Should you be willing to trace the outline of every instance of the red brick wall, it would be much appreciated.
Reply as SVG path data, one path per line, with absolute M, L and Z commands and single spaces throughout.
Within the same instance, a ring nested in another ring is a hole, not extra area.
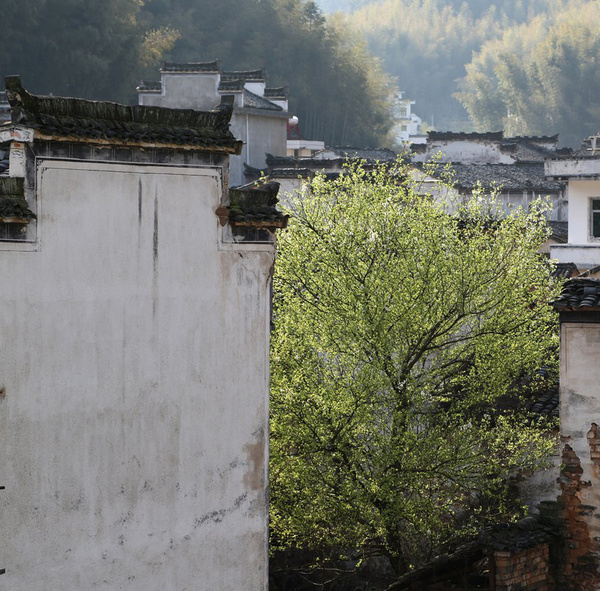
M 494 552 L 496 591 L 553 591 L 554 587 L 551 582 L 549 552 L 549 544 L 542 544 L 518 552 L 502 551 Z

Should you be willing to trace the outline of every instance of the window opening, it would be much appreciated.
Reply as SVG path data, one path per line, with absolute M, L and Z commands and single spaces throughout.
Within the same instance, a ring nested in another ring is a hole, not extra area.
M 600 238 L 600 198 L 591 198 L 591 236 L 594 238 Z

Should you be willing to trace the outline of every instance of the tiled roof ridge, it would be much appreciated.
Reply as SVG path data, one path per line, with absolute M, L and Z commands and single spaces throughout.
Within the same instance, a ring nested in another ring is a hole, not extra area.
M 149 106 L 129 106 L 111 102 L 105 102 L 74 98 L 32 95 L 24 89 L 18 76 L 8 76 L 6 80 L 7 95 L 12 108 L 12 122 L 36 129 L 43 134 L 60 137 L 80 137 L 109 140 L 114 138 L 126 141 L 164 143 L 221 147 L 236 151 L 240 150 L 240 143 L 233 136 L 229 129 L 229 123 L 233 109 L 232 101 L 224 97 L 221 104 L 213 111 L 198 111 Z
M 258 95 L 245 88 L 243 89 L 244 95 L 244 106 L 247 107 L 266 110 L 278 111 L 282 111 L 284 110 L 281 106 L 274 103 L 269 100 Z
M 179 72 L 192 73 L 196 72 L 217 73 L 221 72 L 221 65 L 220 60 L 212 60 L 214 61 L 202 62 L 163 62 L 160 71 L 165 72 L 175 73 Z
M 282 86 L 280 87 L 275 87 L 265 88 L 264 97 L 269 98 L 288 98 L 289 94 L 289 86 Z
M 136 91 L 151 90 L 158 90 L 158 91 L 162 90 L 162 85 L 161 81 L 153 81 L 141 80 L 137 87 L 136 86 Z
M 557 311 L 564 312 L 575 311 L 582 312 L 593 309 L 595 312 L 600 306 L 600 280 L 589 277 L 575 277 L 565 282 L 560 295 L 552 304 Z
M 234 227 L 246 227 L 265 228 L 272 231 L 278 228 L 286 228 L 289 215 L 284 214 L 277 209 L 278 197 L 280 183 L 273 181 L 264 182 L 260 180 L 229 189 L 230 205 L 217 208 L 216 213 L 223 226 L 227 223 Z
M 504 131 L 490 132 L 463 132 L 441 131 L 431 131 L 427 133 L 428 140 L 433 141 L 447 139 L 477 139 L 500 140 L 504 138 Z
M 390 148 L 382 147 L 370 147 L 342 146 L 335 146 L 331 147 L 326 147 L 325 150 L 338 151 L 344 150 L 365 151 L 379 151 L 394 152 Z
M 266 81 L 266 73 L 264 69 L 260 68 L 261 69 L 248 70 L 226 71 L 221 72 L 221 80 L 241 79 L 247 82 L 251 81 L 262 82 Z
M 508 141 L 512 140 L 520 142 L 534 142 L 557 143 L 558 141 L 559 135 L 558 133 L 551 136 L 508 136 L 503 139 Z
M 219 91 L 221 92 L 225 91 L 234 92 L 240 92 L 244 90 L 244 86 L 245 82 L 241 79 L 233 79 L 229 80 L 221 80 L 219 84 Z

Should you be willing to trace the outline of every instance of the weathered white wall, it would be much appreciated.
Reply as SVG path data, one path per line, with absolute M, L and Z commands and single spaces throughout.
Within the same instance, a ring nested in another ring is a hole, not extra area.
M 569 179 L 567 192 L 568 202 L 568 244 L 554 245 L 550 249 L 551 257 L 562 263 L 574 262 L 580 269 L 586 269 L 600 264 L 600 240 L 591 238 L 590 211 L 590 197 L 600 197 L 600 180 L 583 180 Z M 555 161 L 550 162 L 554 165 Z
M 600 242 L 590 238 L 590 216 L 589 201 L 590 197 L 600 198 L 600 180 L 576 180 L 570 179 L 568 186 L 569 216 L 569 231 L 568 238 L 570 244 L 585 244 L 594 243 L 600 246 Z
M 163 72 L 161 76 L 162 86 L 162 93 L 139 93 L 139 104 L 149 106 L 166 106 L 170 108 L 204 110 L 210 110 L 216 107 L 220 102 L 220 96 L 217 90 L 220 77 L 218 73 L 191 73 L 187 74 L 177 73 L 171 74 Z
M 282 117 L 280 112 L 275 112 L 275 117 L 269 111 L 265 111 L 265 115 L 260 115 L 254 110 L 241 109 L 235 110 L 232 116 L 230 128 L 234 136 L 244 142 L 241 154 L 230 159 L 230 182 L 231 186 L 241 185 L 246 181 L 243 172 L 243 164 L 245 163 L 252 167 L 266 169 L 266 154 L 268 153 L 278 156 L 285 156 L 287 147 L 287 113 Z
M 45 161 L 38 168 L 39 252 L 0 252 L 0 399 L 1 484 L 0 567 L 6 568 L 0 588 L 13 591 L 86 590 L 265 590 L 267 551 L 266 451 L 268 404 L 268 276 L 273 252 L 219 248 L 219 225 L 214 213 L 223 187 L 216 170 L 151 166 Z
M 600 494 L 599 465 L 595 464 L 588 436 L 593 423 L 600 425 L 600 354 L 600 324 L 590 323 L 561 323 L 560 374 L 561 378 L 560 395 L 560 427 L 563 444 L 569 444 L 579 459 L 583 472 L 580 479 L 584 484 L 578 493 L 578 497 L 582 504 L 592 508 L 577 515 L 577 519 L 584 519 L 589 529 L 589 537 L 595 544 L 594 549 L 596 553 L 600 552 L 600 521 L 596 516 L 600 511 Z
M 440 162 L 446 162 L 479 163 L 484 162 L 492 164 L 496 163 L 501 164 L 511 164 L 515 159 L 501 151 L 497 142 L 476 141 L 466 140 L 441 140 L 430 142 L 426 154 L 421 154 L 413 156 L 413 161 L 426 161 L 435 156 L 441 153 Z
M 235 109 L 231 119 L 230 128 L 235 137 L 244 142 L 241 155 L 230 157 L 230 186 L 238 186 L 245 183 L 244 164 L 261 169 L 266 168 L 266 153 L 285 157 L 287 145 L 287 113 L 265 110 L 263 115 L 258 110 L 241 108 L 242 93 L 235 93 Z M 162 73 L 162 93 L 139 93 L 139 104 L 184 109 L 207 110 L 215 108 L 221 102 L 221 95 L 218 91 L 220 75 L 207 73 L 177 74 Z M 264 95 L 264 83 L 246 83 L 246 88 L 260 96 Z

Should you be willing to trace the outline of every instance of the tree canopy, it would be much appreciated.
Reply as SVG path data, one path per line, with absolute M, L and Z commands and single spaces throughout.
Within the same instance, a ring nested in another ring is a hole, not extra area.
M 553 134 L 559 132 L 563 143 L 577 146 L 583 138 L 595 131 L 597 109 L 595 104 L 598 54 L 597 39 L 598 3 L 591 0 L 533 0 L 488 2 L 480 0 L 375 0 L 352 12 L 349 22 L 365 34 L 372 52 L 383 60 L 386 72 L 397 78 L 401 89 L 416 102 L 414 111 L 438 129 L 469 130 L 472 123 L 478 131 L 495 131 L 504 127 L 509 134 Z M 572 96 L 572 88 L 582 89 L 577 95 Z
M 504 128 L 509 135 L 559 134 L 563 143 L 576 146 L 586 137 L 597 130 L 600 108 L 597 97 L 600 91 L 600 31 L 597 26 L 600 19 L 600 4 L 577 2 L 568 9 L 551 16 L 539 16 L 530 22 L 509 30 L 499 39 L 486 43 L 467 66 L 467 74 L 463 82 L 463 90 L 456 95 L 465 106 L 477 130 Z
M 537 252 L 546 235 L 543 212 L 536 205 L 530 212 L 516 211 L 503 218 L 494 216 L 494 206 L 479 192 L 463 203 L 449 203 L 421 194 L 400 164 L 393 173 L 383 165 L 371 172 L 352 166 L 335 182 L 318 176 L 301 196 L 290 197 L 290 227 L 279 236 L 274 288 L 274 331 L 272 339 L 271 519 L 274 547 L 365 549 L 387 555 L 400 574 L 449 541 L 476 531 L 483 524 L 515 515 L 519 507 L 510 504 L 507 483 L 516 470 L 536 467 L 553 444 L 519 403 L 502 412 L 498 400 L 521 393 L 526 376 L 532 388 L 538 368 L 553 366 L 557 336 L 549 302 L 553 293 L 548 264 Z
M 81 0 L 7 0 L 2 7 L 3 33 L 0 39 L 0 75 L 21 74 L 25 85 L 34 92 L 127 102 L 136 102 L 135 87 L 140 79 L 157 79 L 161 60 L 208 61 L 220 59 L 225 69 L 266 68 L 271 86 L 290 86 L 290 110 L 299 117 L 301 132 L 309 139 L 321 139 L 330 145 L 383 145 L 393 124 L 391 106 L 393 89 L 379 62 L 370 54 L 362 37 L 354 32 L 338 17 L 326 20 L 315 3 L 309 0 L 150 0 L 110 0 L 92 3 Z

